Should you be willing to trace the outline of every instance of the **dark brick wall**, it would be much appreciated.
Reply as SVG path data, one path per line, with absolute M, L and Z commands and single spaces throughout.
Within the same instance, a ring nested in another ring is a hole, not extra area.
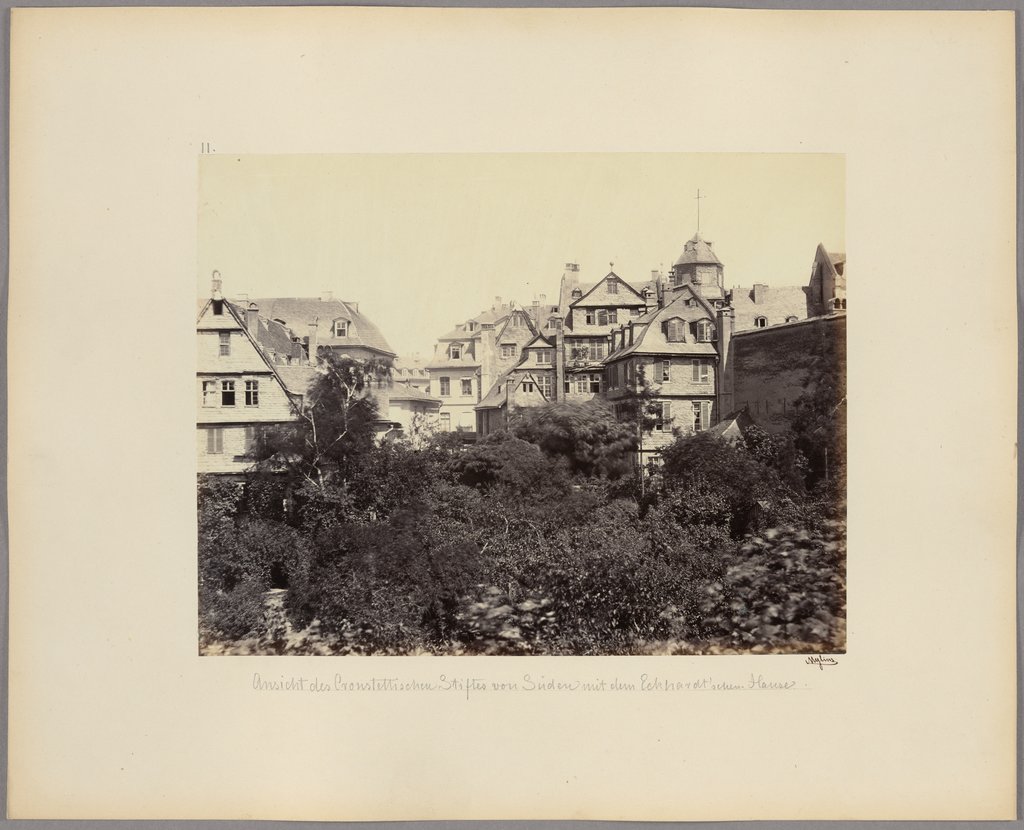
M 825 360 L 835 361 L 845 373 L 846 355 L 846 322 L 845 313 L 806 320 L 796 323 L 736 334 L 730 342 L 730 358 L 733 380 L 733 409 L 740 410 L 746 407 L 756 423 L 771 432 L 785 432 L 794 413 L 793 402 L 806 391 L 808 383 L 825 368 Z

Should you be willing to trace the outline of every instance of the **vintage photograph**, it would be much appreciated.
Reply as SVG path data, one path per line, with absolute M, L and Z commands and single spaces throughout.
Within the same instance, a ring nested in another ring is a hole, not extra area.
M 690 154 L 228 156 L 211 149 L 199 164 L 197 351 L 198 648 L 201 655 L 603 655 L 832 654 L 846 651 L 846 345 L 845 161 L 838 155 Z

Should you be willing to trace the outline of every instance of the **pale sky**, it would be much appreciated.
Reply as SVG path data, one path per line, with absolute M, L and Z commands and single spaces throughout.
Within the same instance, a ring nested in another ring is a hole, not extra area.
M 356 301 L 400 355 L 431 355 L 436 338 L 491 304 L 496 296 L 526 304 L 542 293 L 554 304 L 565 262 L 579 262 L 582 282 L 595 281 L 613 269 L 626 280 L 647 280 L 652 269 L 669 269 L 697 228 L 697 190 L 702 191 L 700 229 L 725 265 L 725 286 L 806 285 L 817 244 L 845 251 L 845 166 L 843 155 L 703 154 L 455 154 L 447 155 L 202 156 L 200 170 L 198 285 L 200 297 L 208 294 L 211 270 L 220 270 L 226 296 L 316 296 L 327 289 L 340 299 Z

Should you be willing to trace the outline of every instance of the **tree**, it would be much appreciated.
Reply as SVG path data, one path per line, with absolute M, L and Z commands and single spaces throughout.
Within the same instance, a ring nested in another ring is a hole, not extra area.
M 643 437 L 645 433 L 650 432 L 661 419 L 662 412 L 661 404 L 647 379 L 643 364 L 636 364 L 636 383 L 631 387 L 627 386 L 626 394 L 619 401 L 617 405 L 620 420 L 630 425 L 636 438 L 638 455 L 638 470 L 641 498 L 645 497 L 645 479 L 642 465 L 643 451 Z
M 579 403 L 557 401 L 538 407 L 523 410 L 518 414 L 512 430 L 515 436 L 538 446 L 549 456 L 566 459 L 571 471 L 587 476 L 598 476 L 611 479 L 619 478 L 628 472 L 631 454 L 637 450 L 637 439 L 630 425 L 619 421 L 609 406 L 597 400 Z
M 388 376 L 389 367 L 381 360 L 363 361 L 337 356 L 327 348 L 319 352 L 318 375 L 305 397 L 295 422 L 263 433 L 257 448 L 258 469 L 283 469 L 297 486 L 302 484 L 321 492 L 345 483 L 353 474 L 359 462 L 372 448 L 374 422 L 378 415 L 376 403 L 368 393 L 371 384 Z
M 806 457 L 809 467 L 807 482 L 809 488 L 823 481 L 839 499 L 845 494 L 846 446 L 846 382 L 843 349 L 844 341 L 833 337 L 823 337 L 815 349 L 804 392 L 795 402 L 797 413 L 791 424 L 795 446 Z

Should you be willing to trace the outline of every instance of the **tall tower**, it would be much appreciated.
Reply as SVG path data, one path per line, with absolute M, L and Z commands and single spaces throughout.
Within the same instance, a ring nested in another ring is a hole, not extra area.
M 725 268 L 714 252 L 712 243 L 703 239 L 698 232 L 686 242 L 682 253 L 673 265 L 670 280 L 670 288 L 676 289 L 684 285 L 691 285 L 694 291 L 704 297 L 719 299 L 724 297 L 723 273 Z

